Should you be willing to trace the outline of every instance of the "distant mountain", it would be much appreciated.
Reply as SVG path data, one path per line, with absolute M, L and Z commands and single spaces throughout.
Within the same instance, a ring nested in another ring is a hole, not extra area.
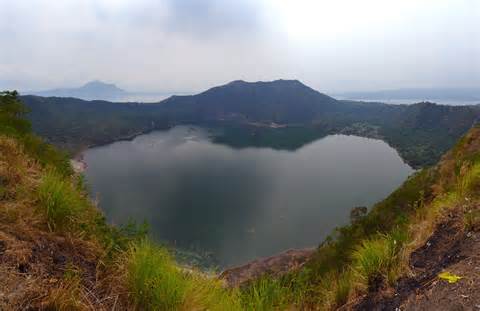
M 121 99 L 127 96 L 128 92 L 125 91 L 112 84 L 105 83 L 101 81 L 95 80 L 96 81 L 91 81 L 80 87 L 76 88 L 61 88 L 43 91 L 35 92 L 31 92 L 32 95 L 35 95 L 49 97 L 72 97 L 81 99 L 86 100 L 107 100 L 116 101 Z
M 178 116 L 182 113 L 182 117 L 198 121 L 215 120 L 229 120 L 233 119 L 240 120 L 263 121 L 286 123 L 304 122 L 312 120 L 320 116 L 322 112 L 334 110 L 338 103 L 335 99 L 310 88 L 297 80 L 279 80 L 268 82 L 247 82 L 239 80 L 221 86 L 215 87 L 196 95 L 184 96 L 173 96 L 161 102 L 162 106 L 172 108 L 168 110 Z
M 21 100 L 28 106 L 31 112 L 29 117 L 36 132 L 50 141 L 75 152 L 89 146 L 106 143 L 157 129 L 163 129 L 180 124 L 197 124 L 209 127 L 222 127 L 222 137 L 215 137 L 214 141 L 236 147 L 260 146 L 281 149 L 294 149 L 328 134 L 347 134 L 382 139 L 397 149 L 402 157 L 415 168 L 435 163 L 443 153 L 451 147 L 455 141 L 480 119 L 480 106 L 448 106 L 425 102 L 409 105 L 394 105 L 346 100 L 338 100 L 317 91 L 296 80 L 277 80 L 268 82 L 256 82 L 234 81 L 195 95 L 183 96 L 172 96 L 160 102 L 150 104 L 134 103 L 122 104 L 105 101 L 85 101 L 73 98 L 22 96 Z
M 446 102 L 450 101 L 454 104 L 456 102 L 473 102 L 480 103 L 480 88 L 407 88 L 403 89 L 398 89 L 364 92 L 349 92 L 336 94 L 337 96 L 348 99 L 365 100 L 402 100 L 421 101 L 439 101 Z

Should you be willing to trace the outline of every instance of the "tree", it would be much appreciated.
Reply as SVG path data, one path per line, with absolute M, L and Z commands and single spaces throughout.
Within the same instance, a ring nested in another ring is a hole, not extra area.
M 29 121 L 25 119 L 25 115 L 28 113 L 28 109 L 18 100 L 18 91 L 2 91 L 0 94 L 0 132 L 11 134 L 18 134 L 22 135 L 30 132 L 31 128 Z

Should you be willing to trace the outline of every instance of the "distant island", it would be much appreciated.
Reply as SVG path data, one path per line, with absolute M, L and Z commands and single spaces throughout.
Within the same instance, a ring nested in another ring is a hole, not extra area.
M 138 101 L 149 102 L 158 101 L 167 97 L 170 93 L 160 92 L 133 92 L 127 91 L 118 87 L 112 83 L 107 83 L 97 80 L 92 80 L 79 87 L 67 88 L 59 88 L 41 91 L 35 91 L 25 92 L 25 94 L 47 97 L 53 97 L 76 98 L 84 100 L 100 100 L 124 102 Z

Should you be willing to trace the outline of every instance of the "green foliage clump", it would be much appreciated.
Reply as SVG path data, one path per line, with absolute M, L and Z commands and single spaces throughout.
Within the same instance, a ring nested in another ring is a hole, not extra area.
M 18 94 L 16 91 L 8 92 L 10 91 L 0 92 L 0 132 L 7 134 L 24 134 L 29 133 L 31 129 L 30 124 L 24 117 L 28 111 L 24 105 L 20 103 L 17 99 Z
M 353 254 L 353 268 L 355 272 L 357 272 L 361 279 L 368 288 L 372 288 L 376 285 L 375 282 L 381 282 L 386 279 L 391 285 L 396 279 L 396 273 L 398 270 L 399 258 L 399 253 L 403 244 L 407 239 L 404 231 L 398 230 L 388 235 L 380 235 L 377 237 L 368 239 L 363 241 Z
M 461 178 L 459 182 L 459 194 L 466 196 L 477 196 L 480 190 L 480 162 L 471 165 Z
M 96 239 L 104 248 L 106 258 L 113 259 L 114 254 L 127 250 L 130 244 L 145 238 L 148 232 L 148 225 L 145 223 L 138 225 L 134 222 L 130 221 L 124 225 L 117 227 L 109 225 L 106 220 L 104 215 L 95 207 L 89 199 L 80 178 L 66 177 L 52 169 L 46 172 L 43 176 L 36 192 L 39 205 L 39 211 L 45 215 L 46 221 L 50 230 L 55 231 L 66 231 L 78 233 L 86 238 Z
M 205 278 L 194 271 L 182 271 L 176 264 L 166 248 L 157 246 L 145 239 L 132 244 L 127 254 L 126 270 L 127 274 L 127 286 L 131 294 L 136 308 L 148 310 L 241 310 L 237 293 L 223 288 L 219 281 Z
M 265 277 L 254 282 L 242 292 L 242 303 L 245 310 L 259 311 L 280 310 L 286 309 L 288 305 L 292 293 L 290 288 L 282 284 L 281 280 Z
M 132 246 L 128 254 L 127 272 L 128 274 L 127 278 L 128 286 L 132 293 L 135 304 L 137 307 L 149 310 L 172 310 L 177 309 L 182 303 L 185 298 L 187 287 L 184 277 L 174 264 L 170 256 L 166 250 L 155 246 L 146 240 Z
M 23 144 L 25 151 L 43 165 L 55 168 L 61 174 L 65 176 L 73 174 L 69 161 L 69 157 L 67 153 L 58 150 L 35 135 L 31 131 L 31 127 L 30 123 L 26 118 L 26 114 L 30 111 L 18 100 L 18 93 L 15 91 L 5 91 L 0 93 L 0 133 L 14 138 Z
M 52 170 L 43 176 L 38 189 L 38 194 L 39 204 L 46 216 L 48 226 L 52 230 L 61 229 L 78 223 L 78 218 L 88 207 L 88 203 L 84 197 L 80 194 L 70 181 Z

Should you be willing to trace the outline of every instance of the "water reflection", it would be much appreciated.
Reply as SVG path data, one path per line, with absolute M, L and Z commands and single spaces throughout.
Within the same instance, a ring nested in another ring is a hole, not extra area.
M 221 265 L 238 264 L 259 256 L 265 256 L 290 248 L 317 245 L 334 227 L 346 222 L 351 207 L 361 205 L 370 205 L 386 196 L 402 182 L 412 171 L 388 145 L 381 141 L 350 136 L 334 135 L 318 140 L 295 151 L 281 151 L 264 148 L 233 149 L 229 147 L 212 143 L 208 137 L 209 133 L 202 128 L 181 126 L 165 131 L 152 133 L 138 137 L 134 141 L 120 142 L 88 150 L 84 156 L 88 166 L 86 176 L 93 193 L 99 193 L 100 206 L 113 223 L 124 223 L 130 218 L 149 221 L 153 237 L 184 247 L 213 252 Z

